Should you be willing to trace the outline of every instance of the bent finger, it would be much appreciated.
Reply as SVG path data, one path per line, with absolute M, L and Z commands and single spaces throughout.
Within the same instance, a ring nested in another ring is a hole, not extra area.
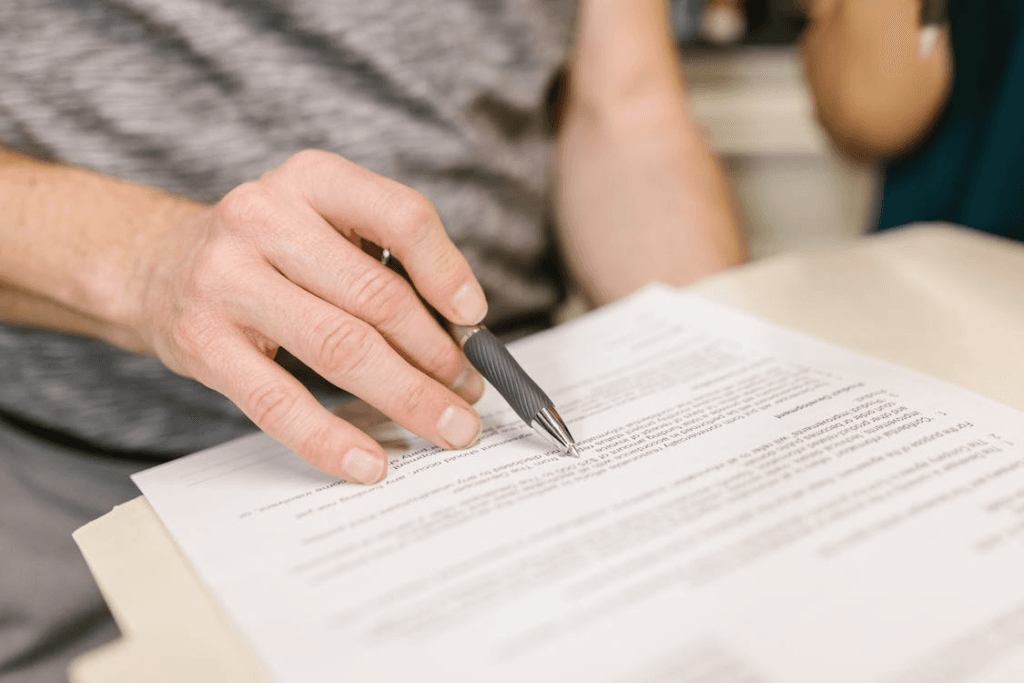
M 264 253 L 274 267 L 288 279 L 312 294 L 370 324 L 407 360 L 470 402 L 478 401 L 484 390 L 484 382 L 448 333 L 444 331 L 424 306 L 410 284 L 394 272 L 348 242 L 318 215 L 309 210 L 309 215 L 295 218 L 301 225 L 283 226 L 282 233 L 264 245 Z
M 354 483 L 373 484 L 385 478 L 388 464 L 383 448 L 370 437 L 324 408 L 300 382 L 264 355 L 240 334 L 236 341 L 224 343 L 215 375 L 209 385 L 229 397 L 264 432 L 325 473 Z
M 421 193 L 327 152 L 308 150 L 292 157 L 280 170 L 287 183 L 294 182 L 310 206 L 348 238 L 354 230 L 362 237 L 390 250 L 404 265 L 417 289 L 429 303 L 447 319 L 461 325 L 478 324 L 486 314 L 487 306 L 483 291 L 465 258 L 448 236 L 434 207 Z
M 269 276 L 260 283 L 250 314 L 252 326 L 275 341 L 329 381 L 366 401 L 410 431 L 443 448 L 466 448 L 476 442 L 480 431 L 480 418 L 466 401 L 407 362 L 366 322 L 323 301 L 280 276 Z

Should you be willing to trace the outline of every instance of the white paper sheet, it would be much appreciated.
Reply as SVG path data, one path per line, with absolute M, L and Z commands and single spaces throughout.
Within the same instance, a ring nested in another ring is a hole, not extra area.
M 582 446 L 581 460 L 560 457 L 490 391 L 479 406 L 486 428 L 479 446 L 465 452 L 440 452 L 355 403 L 345 414 L 385 443 L 393 457 L 388 480 L 372 488 L 344 484 L 319 473 L 261 434 L 138 473 L 135 481 L 274 678 L 283 681 L 556 681 L 714 683 L 1024 681 L 1024 414 L 968 392 L 784 330 L 706 300 L 651 287 L 630 299 L 512 346 L 513 352 L 549 393 Z

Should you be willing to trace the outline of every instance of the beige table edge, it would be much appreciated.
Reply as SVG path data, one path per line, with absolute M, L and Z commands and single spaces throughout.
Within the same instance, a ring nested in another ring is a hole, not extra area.
M 1024 282 L 1024 246 L 949 226 L 918 226 L 869 238 L 840 248 L 780 257 L 748 265 L 705 280 L 691 290 L 797 330 L 945 380 L 1024 410 L 1024 382 L 1019 381 L 1024 362 L 1020 341 L 1024 336 L 1024 303 L 1018 301 Z M 69 670 L 73 683 L 132 681 L 180 681 L 225 683 L 266 680 L 253 655 L 225 617 L 145 499 L 140 496 L 78 530 L 74 535 L 123 634 L 123 639 L 80 657 Z

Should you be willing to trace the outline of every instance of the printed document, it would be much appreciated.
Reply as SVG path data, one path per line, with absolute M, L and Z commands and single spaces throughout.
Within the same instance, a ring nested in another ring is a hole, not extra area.
M 554 401 L 580 445 L 581 459 L 566 457 L 524 425 L 491 388 L 478 406 L 485 428 L 477 447 L 444 452 L 409 434 L 358 401 L 338 411 L 384 444 L 392 460 L 387 480 L 373 487 L 350 485 L 319 473 L 263 434 L 252 436 L 139 473 L 134 480 L 272 678 L 285 683 L 352 681 L 683 683 L 987 683 L 1024 680 L 1024 414 L 963 390 L 781 328 L 699 297 L 653 286 L 624 301 L 511 345 L 511 351 Z

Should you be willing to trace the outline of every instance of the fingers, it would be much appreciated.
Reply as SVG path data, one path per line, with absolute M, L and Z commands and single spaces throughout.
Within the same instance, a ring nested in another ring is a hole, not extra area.
M 270 176 L 270 181 L 298 188 L 306 202 L 347 238 L 353 232 L 391 251 L 403 264 L 420 294 L 449 321 L 464 325 L 478 324 L 486 314 L 487 306 L 483 291 L 465 259 L 448 237 L 434 208 L 424 196 L 412 189 L 373 173 L 334 154 L 309 149 L 294 156 Z
M 367 435 L 328 411 L 293 377 L 265 356 L 240 334 L 228 340 L 221 340 L 217 357 L 211 359 L 211 367 L 217 368 L 217 377 L 207 382 L 234 402 L 264 432 L 298 454 L 319 470 L 354 483 L 373 484 L 383 479 L 387 471 L 387 457 L 380 445 Z
M 282 346 L 334 384 L 358 396 L 412 432 L 443 448 L 465 448 L 476 442 L 480 431 L 480 419 L 467 402 L 449 391 L 441 384 L 410 365 L 366 322 L 329 304 L 292 284 L 280 276 L 269 274 L 257 281 L 248 323 Z
M 370 324 L 400 353 L 411 363 L 453 390 L 472 404 L 483 395 L 484 382 L 448 333 L 441 328 L 422 304 L 409 283 L 362 251 L 352 246 L 321 218 L 310 210 L 301 227 L 279 227 L 285 234 L 284 239 L 269 240 L 264 250 L 272 263 L 284 276 L 312 294 Z
M 167 238 L 178 257 L 171 266 L 158 270 L 150 288 L 157 352 L 171 365 L 229 396 L 260 428 L 320 469 L 354 482 L 373 483 L 384 477 L 388 465 L 382 449 L 371 438 L 324 409 L 302 385 L 267 357 L 280 344 L 330 381 L 367 401 L 410 431 L 444 448 L 466 448 L 478 439 L 481 421 L 465 399 L 476 400 L 483 392 L 483 381 L 451 338 L 438 326 L 416 295 L 417 290 L 445 317 L 460 324 L 478 323 L 487 311 L 483 293 L 464 258 L 447 236 L 434 209 L 421 195 L 326 152 L 305 152 L 258 180 L 238 187 L 186 229 Z M 393 251 L 410 273 L 416 289 L 350 243 L 357 235 Z

